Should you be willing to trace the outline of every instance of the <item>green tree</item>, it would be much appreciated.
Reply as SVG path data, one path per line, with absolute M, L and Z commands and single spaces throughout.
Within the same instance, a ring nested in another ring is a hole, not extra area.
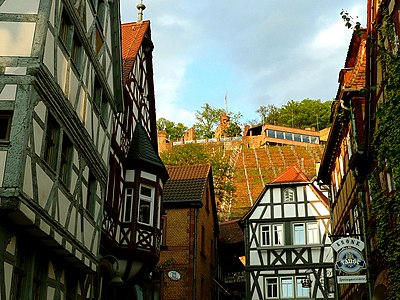
M 240 122 L 240 120 L 243 116 L 240 112 L 236 113 L 230 112 L 226 115 L 228 115 L 230 119 L 230 123 L 228 127 L 229 128 L 226 128 L 224 132 L 227 137 L 233 137 L 240 136 L 242 132 L 242 125 Z
M 265 123 L 276 125 L 298 128 L 302 129 L 307 128 L 314 128 L 318 130 L 329 127 L 330 125 L 330 118 L 332 101 L 327 101 L 323 102 L 320 100 L 305 99 L 299 102 L 292 100 L 289 101 L 279 109 L 273 105 L 261 106 L 257 111 L 261 116 L 262 119 L 267 121 Z
M 164 164 L 177 166 L 182 165 L 189 165 L 210 163 L 212 167 L 214 189 L 217 205 L 217 209 L 220 216 L 221 216 L 221 207 L 228 201 L 232 201 L 232 196 L 235 188 L 232 182 L 232 178 L 233 170 L 230 164 L 229 156 L 225 156 L 223 152 L 219 149 L 210 153 L 205 149 L 204 145 L 194 143 L 190 143 L 179 146 L 175 146 L 171 150 L 161 153 L 160 156 Z
M 157 129 L 166 131 L 168 140 L 176 140 L 181 139 L 184 133 L 186 132 L 187 128 L 183 123 L 177 123 L 177 124 L 172 121 L 168 120 L 164 118 L 159 118 L 157 121 Z
M 215 132 L 215 130 L 219 123 L 220 116 L 224 110 L 222 109 L 217 109 L 213 107 L 206 102 L 201 108 L 202 109 L 195 112 L 195 116 L 197 121 L 194 125 L 196 131 L 196 135 L 201 138 L 212 138 Z

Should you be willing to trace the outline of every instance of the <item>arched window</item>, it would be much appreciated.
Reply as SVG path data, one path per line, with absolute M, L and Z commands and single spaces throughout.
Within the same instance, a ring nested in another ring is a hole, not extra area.
M 295 192 L 293 188 L 286 188 L 284 191 L 283 196 L 284 194 L 284 202 L 295 202 Z

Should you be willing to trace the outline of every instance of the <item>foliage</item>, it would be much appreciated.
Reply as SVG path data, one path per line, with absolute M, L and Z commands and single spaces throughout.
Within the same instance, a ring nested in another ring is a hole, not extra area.
M 168 120 L 164 118 L 159 118 L 157 121 L 157 129 L 166 131 L 168 140 L 177 140 L 181 139 L 184 133 L 186 132 L 187 128 L 184 124 L 180 123 L 175 124 L 173 121 Z
M 242 132 L 242 130 L 240 120 L 242 118 L 242 114 L 240 112 L 235 114 L 232 112 L 228 112 L 228 116 L 230 117 L 230 123 L 228 127 L 229 128 L 226 128 L 224 132 L 227 137 L 233 137 L 240 136 Z
M 217 109 L 213 107 L 206 102 L 201 108 L 202 109 L 195 112 L 195 116 L 197 121 L 194 125 L 196 131 L 196 135 L 201 138 L 212 138 L 214 134 L 215 130 L 219 123 L 220 115 L 225 111 L 222 109 Z
M 261 115 L 261 119 L 265 121 L 264 123 L 303 129 L 306 128 L 315 128 L 319 130 L 330 126 L 330 110 L 332 101 L 327 101 L 323 102 L 320 100 L 305 99 L 299 102 L 292 100 L 289 101 L 279 109 L 275 105 L 262 106 L 256 111 Z
M 229 156 L 225 156 L 223 151 L 220 148 L 211 152 L 207 151 L 204 145 L 191 143 L 180 146 L 175 146 L 169 151 L 164 152 L 160 154 L 161 159 L 163 160 L 164 164 L 177 166 L 182 165 L 190 165 L 210 163 L 212 167 L 214 190 L 217 206 L 217 210 L 220 217 L 222 215 L 221 208 L 223 208 L 224 204 L 232 200 L 232 196 L 235 188 L 232 182 L 232 178 L 233 170 L 230 164 Z
M 371 211 L 376 221 L 376 230 L 375 234 L 377 239 L 379 253 L 382 257 L 389 272 L 388 299 L 400 299 L 400 266 L 400 224 L 399 220 L 400 212 L 400 168 L 400 130 L 398 119 L 400 112 L 400 55 L 397 50 L 398 44 L 393 22 L 386 9 L 382 9 L 383 22 L 378 28 L 378 40 L 370 40 L 375 44 L 378 54 L 378 59 L 382 67 L 383 77 L 380 87 L 384 89 L 384 102 L 380 103 L 376 115 L 376 128 L 374 133 L 372 146 L 378 158 L 378 164 L 377 169 L 372 172 L 370 177 L 371 189 Z M 380 174 L 392 174 L 396 190 L 393 194 L 389 195 L 384 192 L 385 188 L 381 186 L 382 180 L 375 175 Z

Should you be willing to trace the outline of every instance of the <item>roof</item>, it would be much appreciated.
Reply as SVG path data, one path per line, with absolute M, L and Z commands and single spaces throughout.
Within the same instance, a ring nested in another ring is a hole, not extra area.
M 221 241 L 227 244 L 238 243 L 244 242 L 244 234 L 239 224 L 240 219 L 235 219 L 237 220 L 233 220 L 222 222 L 219 225 L 220 232 L 219 237 L 220 241 Z
M 288 168 L 277 177 L 268 183 L 269 184 L 275 184 L 296 183 L 309 183 L 309 180 L 305 174 L 295 165 L 292 166 Z
M 211 166 L 207 164 L 183 166 L 168 166 L 167 169 L 170 177 L 164 188 L 164 203 L 189 203 L 198 202 L 202 203 L 202 199 L 205 189 L 207 181 L 211 175 Z
M 142 165 L 146 168 L 155 168 L 162 171 L 166 176 L 166 170 L 164 165 L 158 154 L 155 150 L 142 124 L 138 122 L 135 128 L 133 135 L 131 144 L 128 152 L 127 159 L 127 165 L 135 165 L 137 164 Z
M 150 30 L 150 20 L 146 20 L 141 22 L 133 22 L 122 24 L 121 27 L 122 60 L 123 66 L 123 80 L 125 83 L 129 73 L 132 70 L 134 62 L 148 30 Z

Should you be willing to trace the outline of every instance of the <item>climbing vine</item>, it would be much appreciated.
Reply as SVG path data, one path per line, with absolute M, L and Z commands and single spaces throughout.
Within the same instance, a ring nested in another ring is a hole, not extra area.
M 376 156 L 378 163 L 375 170 L 370 174 L 371 212 L 376 221 L 375 232 L 379 254 L 389 272 L 388 299 L 400 299 L 400 195 L 399 191 L 400 175 L 400 125 L 399 121 L 400 111 L 400 53 L 398 37 L 393 20 L 386 9 L 382 10 L 383 21 L 377 28 L 377 40 L 372 45 L 376 47 L 379 62 L 382 69 L 382 81 L 379 87 L 383 92 L 384 100 L 379 103 L 375 117 L 376 128 L 373 135 L 372 150 Z M 394 192 L 388 194 L 386 189 L 387 185 L 393 185 Z
M 369 228 L 369 234 L 376 239 L 377 253 L 379 260 L 378 267 L 381 262 L 388 271 L 389 279 L 387 287 L 387 299 L 400 299 L 400 191 L 400 124 L 399 120 L 400 112 L 400 44 L 393 19 L 390 15 L 387 8 L 381 6 L 382 22 L 376 25 L 376 36 L 367 36 L 371 49 L 376 49 L 378 61 L 381 68 L 382 79 L 378 86 L 366 87 L 363 91 L 371 94 L 381 90 L 383 98 L 378 105 L 374 120 L 376 127 L 373 134 L 370 158 L 376 158 L 377 164 L 369 175 L 369 188 L 371 199 L 370 208 L 371 216 L 375 221 L 375 228 Z M 342 10 L 341 15 L 346 27 L 354 29 L 356 33 L 360 33 L 361 24 L 357 22 L 346 12 Z M 389 185 L 391 189 L 387 190 Z

